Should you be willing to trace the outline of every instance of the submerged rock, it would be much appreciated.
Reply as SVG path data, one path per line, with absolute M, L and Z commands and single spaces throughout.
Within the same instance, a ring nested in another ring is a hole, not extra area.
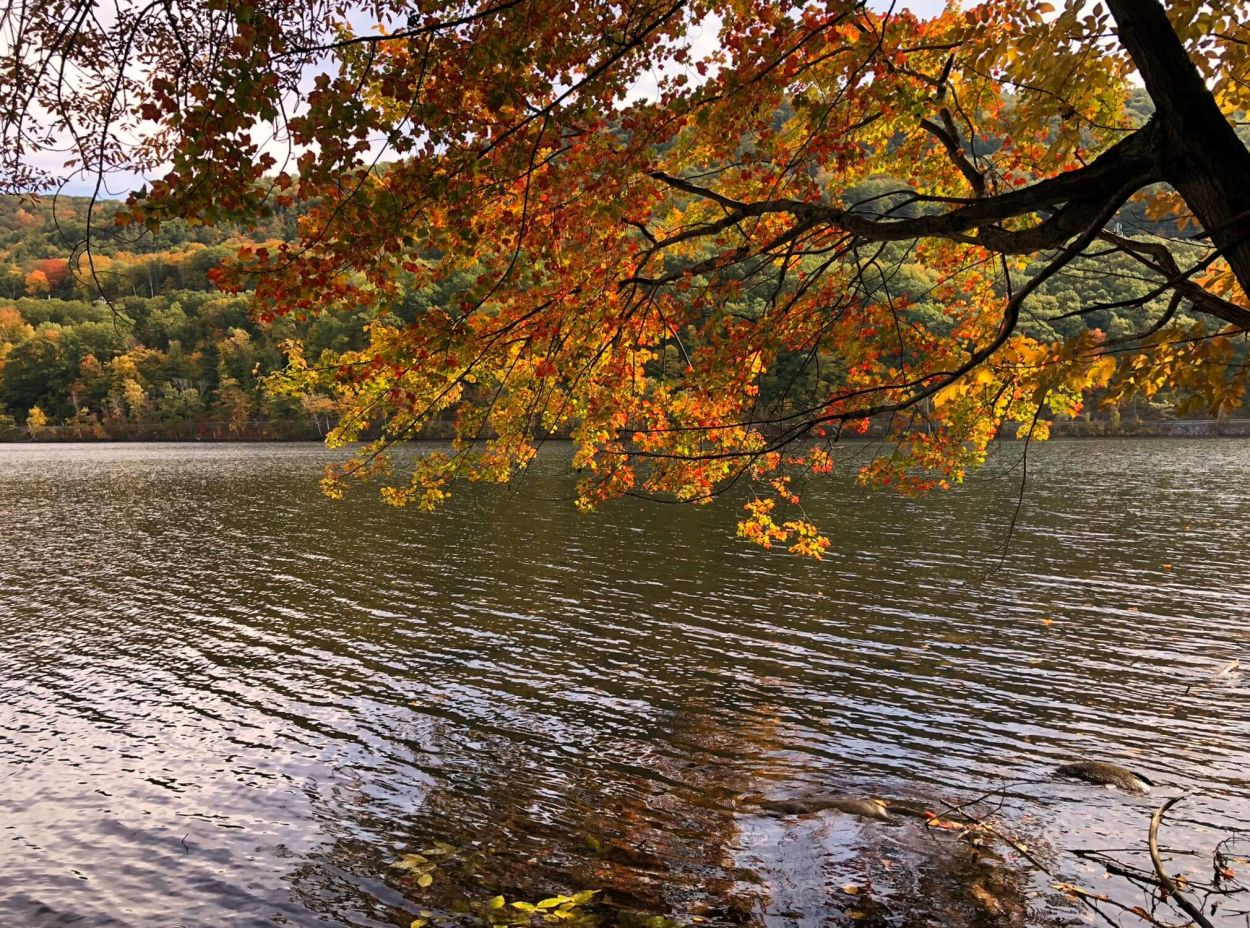
M 1148 793 L 1153 783 L 1143 775 L 1137 774 L 1119 765 L 1101 761 L 1088 760 L 1060 765 L 1055 772 L 1057 776 L 1078 780 L 1099 785 L 1113 786 L 1125 792 L 1140 794 Z
M 783 826 L 754 816 L 744 820 L 744 864 L 756 875 L 754 885 L 767 923 L 792 924 L 807 928 L 853 925 L 857 928 L 934 928 L 939 925 L 966 928 L 1056 928 L 1061 922 L 1044 920 L 1029 908 L 1035 886 L 1032 869 L 1007 852 L 1009 846 L 996 844 L 994 834 L 973 829 L 955 838 L 948 833 L 935 833 L 927 822 L 933 814 L 928 807 L 945 805 L 937 795 L 926 798 L 880 796 L 891 822 L 882 828 L 862 817 L 808 815 L 787 820 Z M 778 800 L 746 799 L 757 811 L 794 816 L 829 808 L 845 812 L 847 800 L 860 804 L 873 801 L 856 796 L 818 794 Z M 1028 833 L 1028 843 L 1043 860 L 1050 854 L 1041 836 Z M 1022 834 L 1006 823 L 1012 834 Z
M 757 800 L 753 803 L 761 809 L 776 816 L 806 815 L 828 810 L 833 810 L 861 817 L 883 821 L 893 821 L 886 803 L 882 800 L 874 798 L 862 798 L 842 796 L 814 796 L 777 800 Z

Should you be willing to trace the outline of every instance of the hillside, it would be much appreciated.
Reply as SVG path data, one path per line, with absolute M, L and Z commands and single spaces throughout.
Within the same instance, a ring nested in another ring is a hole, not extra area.
M 337 398 L 317 391 L 279 396 L 264 388 L 265 377 L 284 367 L 283 342 L 296 337 L 304 344 L 304 357 L 325 363 L 364 344 L 365 314 L 316 314 L 301 323 L 285 317 L 261 325 L 249 311 L 249 296 L 218 293 L 208 275 L 244 243 L 292 240 L 297 217 L 281 212 L 256 229 L 193 227 L 173 221 L 154 235 L 113 227 L 114 201 L 98 203 L 92 221 L 93 259 L 89 264 L 79 244 L 86 237 L 88 200 L 64 197 L 31 201 L 0 197 L 0 437 L 211 439 L 319 438 L 337 421 Z M 1093 328 L 1119 338 L 1138 332 L 1166 311 L 1166 299 L 1156 296 L 1141 310 L 1125 304 L 1150 292 L 1151 284 L 1128 257 L 1119 256 L 1081 260 L 1045 284 L 1029 303 L 1021 330 L 1043 341 L 1071 338 Z M 900 319 L 940 328 L 943 309 L 930 296 L 939 282 L 901 246 L 882 251 L 879 293 L 904 300 Z M 760 409 L 782 413 L 811 403 L 839 377 L 838 363 L 813 365 L 783 357 L 761 386 Z M 1153 404 L 1125 410 L 1130 419 L 1172 417 L 1176 398 L 1165 390 Z M 391 310 L 399 320 L 413 321 L 436 294 L 412 294 Z M 1129 208 L 1120 219 L 1126 231 L 1172 232 L 1150 223 Z M 1090 397 L 1084 412 L 1118 424 L 1121 410 L 1099 409 L 1099 397 Z M 747 288 L 740 311 L 751 316 L 765 301 Z M 661 376 L 679 361 L 676 347 L 650 373 Z M 1187 247 L 1169 234 L 1170 248 Z
M 195 228 L 170 222 L 156 236 L 114 229 L 111 219 L 117 203 L 99 203 L 93 220 L 93 262 L 69 244 L 85 239 L 88 200 L 77 198 L 46 198 L 36 202 L 0 197 L 0 433 L 26 436 L 28 424 L 46 436 L 96 438 L 319 437 L 335 418 L 335 403 L 327 396 L 270 397 L 260 382 L 284 363 L 280 342 L 296 336 L 304 341 L 311 356 L 352 348 L 361 337 L 362 319 L 336 316 L 297 326 L 283 320 L 261 327 L 249 314 L 246 295 L 224 295 L 214 289 L 207 275 L 243 242 L 288 238 L 294 234 L 294 218 L 287 214 L 255 230 Z

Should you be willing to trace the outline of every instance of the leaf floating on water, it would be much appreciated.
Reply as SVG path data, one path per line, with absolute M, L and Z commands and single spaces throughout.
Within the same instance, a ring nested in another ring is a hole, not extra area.
M 433 884 L 433 876 L 428 873 L 422 873 L 417 879 L 417 885 L 422 888 L 427 888 Z
M 860 893 L 860 888 L 855 884 L 847 884 L 841 887 L 842 891 L 843 892 L 850 895 L 854 895 Z
M 506 903 L 505 897 L 502 895 L 498 895 L 487 901 L 487 907 L 492 910 L 502 909 Z
M 430 862 L 428 858 L 421 854 L 406 854 L 390 865 L 394 868 L 412 871 L 422 869 L 429 866 Z

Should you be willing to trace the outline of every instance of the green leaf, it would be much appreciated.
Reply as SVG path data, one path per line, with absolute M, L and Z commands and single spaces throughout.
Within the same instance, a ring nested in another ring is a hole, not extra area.
M 498 895 L 488 900 L 487 905 L 488 908 L 494 910 L 502 909 L 506 902 L 504 895 Z

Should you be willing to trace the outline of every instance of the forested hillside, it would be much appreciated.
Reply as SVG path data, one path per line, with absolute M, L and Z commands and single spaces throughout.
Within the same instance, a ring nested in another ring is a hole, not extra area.
M 0 198 L 0 435 L 9 438 L 318 438 L 335 424 L 342 401 L 329 377 L 323 388 L 277 389 L 266 378 L 286 365 L 282 343 L 298 338 L 308 363 L 326 366 L 366 344 L 367 313 L 311 313 L 307 320 L 285 316 L 257 321 L 247 293 L 227 294 L 215 289 L 210 273 L 244 244 L 272 245 L 295 238 L 295 216 L 280 211 L 261 227 L 247 231 L 167 222 L 156 235 L 113 226 L 117 202 L 98 203 L 92 221 L 93 260 L 69 244 L 85 241 L 88 200 L 68 197 L 34 199 Z M 1142 330 L 1142 315 L 1133 302 L 1152 290 L 1139 264 L 1123 254 L 1081 259 L 1050 280 L 1033 297 L 1020 330 L 1043 342 L 1072 338 L 1089 329 L 1124 338 Z M 920 263 L 910 263 L 905 243 L 883 248 L 875 264 L 877 298 L 898 301 L 900 324 L 942 329 L 944 282 Z M 814 365 L 798 355 L 780 359 L 760 385 L 760 411 L 782 415 L 818 401 L 844 375 L 838 364 Z M 1131 419 L 1175 416 L 1179 399 L 1164 386 L 1152 404 L 1135 403 L 1127 412 Z M 411 322 L 438 294 L 410 293 L 388 310 L 392 323 Z M 1081 415 L 1119 422 L 1120 411 L 1102 397 L 1089 396 Z M 684 366 L 677 348 L 671 345 L 649 373 L 663 378 Z M 768 295 L 745 286 L 739 311 L 749 317 L 763 310 Z M 1156 227 L 1157 241 L 1180 253 L 1187 248 L 1174 227 Z M 1129 208 L 1120 222 L 1139 235 L 1149 220 Z M 1167 311 L 1168 299 L 1160 294 L 1146 302 L 1156 320 Z M 1185 322 L 1187 306 L 1179 304 L 1172 321 Z M 1181 406 L 1181 414 L 1206 415 L 1206 409 Z M 867 201 L 875 196 L 872 184 L 856 194 Z M 881 190 L 897 189 L 897 184 L 881 181 Z M 699 336 L 690 328 L 686 345 Z
M 318 437 L 336 420 L 334 400 L 314 393 L 277 397 L 262 387 L 263 378 L 284 364 L 280 343 L 296 335 L 305 342 L 308 356 L 348 349 L 361 339 L 363 319 L 335 314 L 297 325 L 287 319 L 260 326 L 249 313 L 247 295 L 226 295 L 215 290 L 208 274 L 244 242 L 287 240 L 293 235 L 293 216 L 283 215 L 242 237 L 238 230 L 167 223 L 156 236 L 113 227 L 114 202 L 98 204 L 92 221 L 93 261 L 69 245 L 85 240 L 88 201 L 80 198 L 6 199 L 0 199 L 0 433 L 12 437 L 155 438 Z

